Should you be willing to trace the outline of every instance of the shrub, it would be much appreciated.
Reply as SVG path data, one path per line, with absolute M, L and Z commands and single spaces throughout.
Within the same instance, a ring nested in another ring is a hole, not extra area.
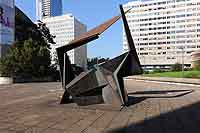
M 175 63 L 175 64 L 171 66 L 171 71 L 181 71 L 182 69 L 182 64 L 178 63 Z
M 1 58 L 0 59 L 0 76 L 3 77 L 11 77 L 13 72 L 13 68 L 12 70 L 13 67 L 12 64 L 12 61 L 7 58 L 9 57 L 3 57 Z
M 145 72 L 143 69 L 143 74 L 149 74 L 150 72 L 146 70 Z
M 200 70 L 200 61 L 196 61 L 195 64 L 196 64 L 194 69 L 196 70 Z
M 158 68 L 154 69 L 151 73 L 159 73 L 164 72 L 164 71 Z

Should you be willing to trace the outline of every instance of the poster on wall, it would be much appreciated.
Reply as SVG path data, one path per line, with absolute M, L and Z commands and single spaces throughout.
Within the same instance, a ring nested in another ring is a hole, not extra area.
M 14 41 L 14 34 L 15 26 L 14 28 L 15 24 L 15 15 L 14 0 L 0 0 L 0 44 L 4 44 L 11 45 Z

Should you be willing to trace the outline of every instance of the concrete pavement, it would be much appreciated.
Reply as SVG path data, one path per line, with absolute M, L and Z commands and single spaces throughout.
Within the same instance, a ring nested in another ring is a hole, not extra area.
M 200 123 L 200 87 L 184 85 L 177 85 L 140 81 L 133 80 L 125 80 L 125 84 L 129 94 L 130 101 L 129 106 L 124 108 L 120 111 L 107 105 L 95 105 L 83 107 L 78 107 L 73 103 L 65 105 L 60 105 L 59 101 L 63 92 L 59 83 L 43 83 L 21 84 L 17 84 L 5 86 L 0 86 L 0 133 L 43 133 L 77 133 L 82 132 L 87 133 L 110 132 L 119 132 L 152 133 L 183 133 L 190 132 L 194 133 L 200 131 L 199 121 Z

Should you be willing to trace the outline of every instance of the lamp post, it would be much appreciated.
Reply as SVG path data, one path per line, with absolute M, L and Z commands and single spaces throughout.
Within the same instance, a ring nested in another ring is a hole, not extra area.
M 145 60 L 145 56 L 143 55 L 140 56 L 143 58 L 142 66 L 143 64 L 143 70 L 145 73 L 146 69 L 145 63 L 146 65 Z
M 101 56 L 97 56 L 97 66 L 99 63 L 99 59 L 101 59 Z
M 143 54 L 144 64 L 144 72 L 146 72 L 146 65 L 145 67 L 146 63 L 145 60 L 145 56 Z
M 181 56 L 182 60 L 182 77 L 184 77 L 184 46 L 181 46 L 180 48 L 182 51 L 182 58 Z

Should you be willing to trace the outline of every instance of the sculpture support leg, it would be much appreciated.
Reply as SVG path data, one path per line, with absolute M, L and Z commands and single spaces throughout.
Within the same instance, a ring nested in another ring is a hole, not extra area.
M 63 81 L 62 86 L 65 91 L 62 97 L 60 104 L 63 104 L 71 102 L 70 98 L 70 94 L 67 89 L 66 86 L 66 79 L 69 77 L 66 77 L 66 73 L 68 73 L 67 69 L 68 70 L 69 69 L 65 67 L 67 67 L 66 63 L 67 63 L 68 56 L 67 53 L 64 53 L 63 56 L 64 59 L 63 64 L 63 73 L 62 78 L 63 76 Z
M 65 76 L 65 72 L 66 68 L 65 70 L 66 57 L 66 53 L 64 53 L 64 55 L 62 56 L 64 56 L 63 69 L 63 88 L 66 92 L 66 82 L 65 79 L 66 81 Z
M 64 55 L 64 59 L 63 70 L 63 88 L 66 92 L 66 53 L 64 53 L 63 57 Z

